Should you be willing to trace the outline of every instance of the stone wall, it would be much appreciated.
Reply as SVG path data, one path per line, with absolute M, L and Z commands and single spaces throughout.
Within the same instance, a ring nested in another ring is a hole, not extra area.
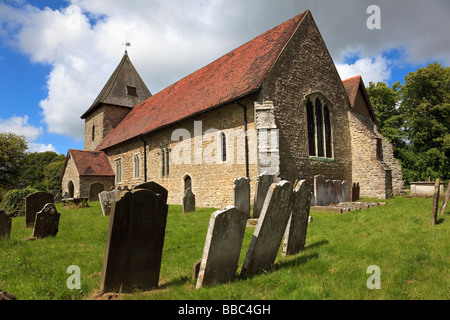
M 181 122 L 175 125 L 150 134 L 143 137 L 147 144 L 147 181 L 154 181 L 166 188 L 169 192 L 168 204 L 181 205 L 184 194 L 184 178 L 189 175 L 192 180 L 192 192 L 196 195 L 196 207 L 217 207 L 222 208 L 233 204 L 233 195 L 234 179 L 246 176 L 244 126 L 244 109 L 236 103 L 231 103 Z M 144 182 L 144 142 L 136 138 L 104 151 L 109 157 L 114 171 L 116 171 L 115 161 L 121 158 L 122 166 L 122 182 L 115 186 L 126 186 L 130 188 L 134 185 Z M 256 140 L 254 120 L 254 96 L 240 102 L 247 107 L 247 118 L 249 134 L 249 170 L 251 190 L 251 195 L 253 199 L 257 173 Z M 202 156 L 210 153 L 215 156 L 215 148 L 217 133 L 205 132 L 210 129 L 216 129 L 226 134 L 227 142 L 227 162 L 206 163 Z M 185 158 L 178 141 L 171 141 L 173 132 L 178 129 L 190 134 L 190 138 L 186 144 L 191 151 L 189 156 Z M 162 157 L 161 150 L 170 150 L 169 175 L 162 175 Z M 133 175 L 133 158 L 135 154 L 139 154 L 142 173 L 137 180 Z M 202 140 L 195 130 L 194 125 L 197 121 L 196 128 L 201 120 Z M 183 160 L 182 163 L 174 163 L 175 158 Z M 230 139 L 237 132 L 243 134 Z
M 71 180 L 74 186 L 74 197 L 80 197 L 80 178 L 74 162 L 72 158 L 71 157 L 67 160 L 67 164 L 65 170 L 64 175 L 62 178 L 62 195 L 64 195 L 69 192 L 69 183 Z
M 275 67 L 271 70 L 264 83 L 260 99 L 274 101 L 276 124 L 280 131 L 280 178 L 293 182 L 297 179 L 307 179 L 310 186 L 313 185 L 314 175 L 321 174 L 332 180 L 346 180 L 352 184 L 351 142 L 347 114 L 349 107 L 349 100 L 339 75 L 311 15 L 307 14 L 281 55 L 278 59 Z M 326 159 L 315 157 L 309 157 L 306 109 L 306 97 L 312 94 L 317 94 L 329 101 L 330 105 L 333 148 L 333 158 Z

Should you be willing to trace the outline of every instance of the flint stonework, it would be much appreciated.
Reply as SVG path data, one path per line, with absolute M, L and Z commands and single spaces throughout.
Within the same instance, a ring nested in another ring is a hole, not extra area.
M 0 211 L 0 240 L 6 240 L 10 239 L 11 227 L 12 221 L 11 217 L 8 216 L 5 211 L 1 210 Z
M 151 289 L 158 286 L 168 209 L 163 191 L 159 194 L 147 189 L 138 189 L 131 192 L 126 192 L 119 200 L 115 202 L 111 213 L 108 231 L 101 280 L 101 292 L 131 292 L 136 289 L 141 290 Z
M 274 181 L 274 175 L 267 173 L 263 173 L 257 177 L 256 187 L 255 191 L 255 195 L 253 211 L 253 218 L 257 218 L 259 217 L 268 191 L 270 187 Z
M 25 219 L 26 227 L 33 227 L 35 221 L 36 213 L 42 210 L 46 204 L 50 203 L 54 204 L 54 198 L 53 194 L 46 192 L 36 192 L 29 195 L 25 197 Z
M 209 224 L 202 258 L 196 286 L 197 289 L 203 286 L 210 286 L 231 281 L 234 277 L 238 266 L 238 262 L 245 231 L 247 219 L 247 215 L 243 212 L 235 207 L 230 206 L 223 210 L 214 212 L 211 216 Z
M 292 210 L 292 183 L 288 181 L 281 181 L 280 183 L 271 185 L 268 192 L 258 223 L 256 227 L 249 247 L 247 252 L 241 272 L 242 276 L 250 276 L 264 270 L 270 270 L 274 263 L 278 251 Z
M 298 182 L 293 191 L 292 202 L 293 202 L 292 211 L 286 231 L 283 246 L 283 255 L 294 255 L 300 252 L 305 246 L 311 199 L 311 195 L 310 188 L 307 182 L 305 180 Z
M 195 212 L 195 196 L 191 190 L 192 189 L 188 188 L 184 197 L 183 198 L 183 212 Z
M 250 182 L 249 178 L 242 178 L 238 179 L 234 179 L 234 206 L 243 212 L 247 215 L 247 218 L 250 218 Z
M 55 205 L 53 203 L 49 203 L 44 206 L 42 210 L 36 214 L 33 232 L 32 236 L 27 239 L 40 239 L 52 236 L 56 236 L 58 232 L 59 227 L 59 223 L 61 214 L 57 212 Z

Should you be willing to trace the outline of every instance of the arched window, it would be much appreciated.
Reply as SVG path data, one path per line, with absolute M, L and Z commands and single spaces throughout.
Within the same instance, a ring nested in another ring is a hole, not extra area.
M 307 124 L 307 128 L 309 151 L 309 155 L 313 157 L 328 158 L 333 158 L 333 138 L 330 108 L 331 106 L 329 101 L 320 94 L 314 94 L 307 98 L 306 103 Z
M 139 154 L 136 154 L 134 157 L 134 178 L 139 178 L 140 176 L 140 158 Z
M 227 154 L 226 137 L 224 133 L 221 133 L 220 136 L 221 148 L 222 160 L 224 163 L 227 159 Z

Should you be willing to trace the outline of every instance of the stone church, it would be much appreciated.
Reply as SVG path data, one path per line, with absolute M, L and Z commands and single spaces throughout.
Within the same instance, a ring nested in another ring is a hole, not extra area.
M 63 192 L 73 197 L 94 197 L 97 193 L 112 188 L 129 188 L 147 181 L 154 181 L 169 190 L 168 204 L 181 204 L 186 189 L 190 188 L 196 196 L 196 206 L 221 208 L 233 204 L 234 179 L 249 177 L 253 198 L 257 176 L 264 172 L 271 172 L 279 178 L 288 180 L 305 179 L 313 185 L 314 176 L 320 174 L 331 180 L 347 180 L 350 184 L 359 182 L 361 197 L 388 198 L 404 191 L 400 165 L 393 155 L 392 145 L 381 135 L 376 118 L 361 77 L 355 77 L 342 82 L 310 11 L 306 11 L 255 38 L 154 95 L 148 89 L 131 62 L 127 52 L 91 107 L 80 117 L 85 120 L 85 135 L 84 150 L 69 150 L 61 178 Z

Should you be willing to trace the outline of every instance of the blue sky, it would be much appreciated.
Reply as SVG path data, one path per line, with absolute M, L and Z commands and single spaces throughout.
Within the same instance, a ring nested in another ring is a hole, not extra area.
M 126 40 L 132 44 L 128 51 L 132 62 L 151 91 L 155 93 L 271 28 L 310 8 L 342 79 L 361 74 L 365 83 L 383 81 L 390 85 L 397 81 L 404 81 L 405 74 L 436 60 L 447 67 L 450 60 L 450 41 L 447 33 L 450 28 L 450 0 L 398 0 L 392 1 L 372 0 L 188 0 L 70 0 L 64 1 L 26 0 L 0 0 L 0 132 L 11 131 L 26 136 L 31 151 L 52 150 L 66 155 L 68 148 L 83 149 L 83 122 L 80 117 L 90 106 L 122 57 Z M 367 8 L 375 3 L 381 10 L 381 29 L 371 31 L 367 27 Z

